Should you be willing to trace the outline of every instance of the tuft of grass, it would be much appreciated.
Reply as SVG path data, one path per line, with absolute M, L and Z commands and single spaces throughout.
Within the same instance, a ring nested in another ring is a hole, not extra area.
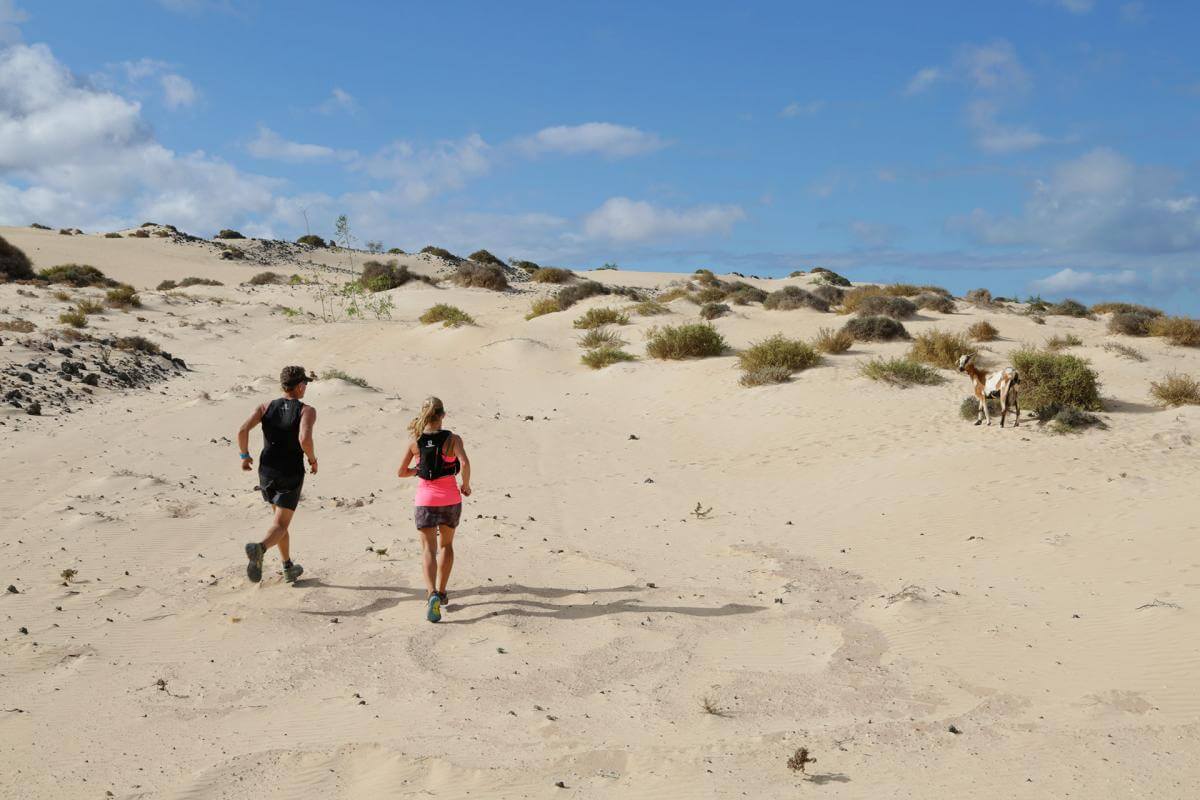
M 601 369 L 615 363 L 637 360 L 635 356 L 615 346 L 603 346 L 586 351 L 581 357 L 581 363 L 593 369 Z
M 1152 317 L 1159 317 L 1164 316 L 1164 312 L 1156 308 L 1142 305 L 1123 302 L 1106 302 L 1092 305 L 1089 310 L 1094 315 L 1109 313 L 1130 313 L 1139 314 Z
M 526 321 L 543 315 L 558 312 L 562 310 L 561 306 L 556 298 L 540 298 L 533 301 L 530 311 L 525 317 Z
M 829 304 L 813 293 L 795 286 L 786 286 L 781 289 L 769 294 L 763 302 L 764 309 L 787 311 L 806 307 L 822 312 L 829 312 Z
M 435 305 L 422 314 L 418 320 L 425 325 L 441 322 L 444 327 L 457 327 L 465 325 L 475 325 L 475 321 L 469 314 L 454 306 L 442 303 Z
M 64 302 L 73 302 L 73 295 L 67 291 L 59 290 L 52 293 L 52 296 L 57 300 Z
M 651 316 L 662 315 L 671 313 L 670 309 L 661 302 L 654 300 L 647 300 L 637 304 L 632 308 L 638 315 L 645 316 Z
M 23 319 L 8 320 L 0 321 L 0 331 L 5 331 L 19 333 L 30 333 L 37 327 L 33 322 Z
M 910 284 L 898 283 L 893 283 L 881 287 L 884 292 L 889 295 L 903 297 L 915 297 L 922 293 L 922 287 Z
M 1103 345 L 1103 350 L 1134 361 L 1141 362 L 1145 362 L 1147 359 L 1141 352 L 1134 348 L 1120 343 L 1112 342 L 1108 342 Z
M 577 340 L 580 346 L 586 349 L 592 349 L 602 347 L 607 347 L 618 348 L 626 343 L 619 335 L 607 328 L 599 327 L 589 330 Z
M 1069 347 L 1081 346 L 1083 343 L 1081 339 L 1073 334 L 1060 335 L 1056 335 L 1046 340 L 1045 349 L 1056 352 L 1063 350 Z
M 76 310 L 86 315 L 95 315 L 102 314 L 104 310 L 104 305 L 88 298 L 84 298 L 77 301 L 75 305 Z
M 574 320 L 573 327 L 577 329 L 590 329 L 612 324 L 627 325 L 630 321 L 627 315 L 614 308 L 603 307 L 590 309 L 582 316 Z
M 945 369 L 956 369 L 960 356 L 975 352 L 975 349 L 963 333 L 950 333 L 934 328 L 916 335 L 909 353 L 909 359 Z
M 1036 410 L 1039 420 L 1048 420 L 1063 408 L 1075 408 L 1086 411 L 1100 410 L 1101 406 L 1098 375 L 1090 366 L 1087 360 L 1073 355 L 1049 352 L 1026 347 L 1012 353 L 1012 362 L 1020 376 L 1020 392 L 1022 403 Z
M 461 261 L 461 259 L 449 251 L 443 248 L 430 245 L 421 249 L 419 253 L 432 255 L 454 263 Z
M 198 285 L 207 286 L 223 286 L 224 284 L 220 281 L 212 279 L 196 277 L 186 277 L 177 285 L 181 288 L 185 288 Z
M 935 385 L 943 383 L 946 379 L 939 373 L 926 365 L 908 358 L 895 358 L 885 359 L 877 357 L 865 363 L 860 368 L 860 374 L 873 380 L 881 381 L 903 388 L 913 385 Z
M 105 276 L 102 271 L 92 266 L 69 263 L 48 268 L 40 271 L 38 276 L 47 282 L 65 284 L 78 288 L 89 287 L 111 288 L 117 286 L 117 282 Z
M 979 402 L 977 398 L 973 396 L 968 396 L 963 399 L 960 405 L 960 416 L 965 420 L 974 422 L 978 418 L 979 406 Z M 1000 411 L 1000 406 L 998 398 L 988 398 L 986 401 L 988 406 L 989 414 L 995 415 L 999 415 Z
M 117 287 L 106 292 L 105 304 L 107 307 L 125 309 L 132 308 L 141 308 L 142 304 L 141 299 L 134 288 L 126 284 L 122 284 Z
M 999 331 L 993 325 L 986 321 L 981 320 L 972 324 L 967 330 L 967 334 L 973 341 L 984 342 L 995 341 L 999 336 Z
M 726 712 L 718 706 L 716 702 L 709 697 L 706 696 L 701 699 L 700 704 L 701 710 L 707 714 L 717 716 L 727 716 Z
M 752 345 L 738 355 L 739 367 L 746 372 L 752 372 L 768 368 L 780 368 L 787 369 L 789 374 L 813 367 L 821 362 L 822 357 L 812 345 L 800 340 L 786 338 L 783 334 L 776 334 Z
M 711 302 L 707 302 L 702 305 L 698 314 L 704 319 L 709 320 L 715 319 L 729 313 L 731 309 L 729 305 L 723 303 Z
M 831 354 L 839 354 L 847 351 L 852 347 L 854 340 L 853 336 L 846 330 L 836 330 L 824 327 L 819 329 L 816 337 L 813 342 L 814 347 L 821 352 Z
M 1148 330 L 1150 336 L 1166 338 L 1172 345 L 1196 347 L 1200 345 L 1200 321 L 1182 317 L 1160 317 L 1153 320 L 1150 324 Z
M 366 379 L 348 374 L 339 369 L 334 368 L 332 369 L 326 369 L 321 372 L 322 379 L 327 380 L 340 380 L 363 389 L 374 389 Z
M 764 368 L 743 372 L 739 380 L 740 384 L 745 387 L 754 387 L 788 382 L 793 372 L 785 367 L 764 367 Z
M 267 271 L 256 274 L 245 283 L 253 286 L 272 285 L 277 284 L 282 282 L 282 277 L 278 274 L 270 271 Z
M 113 341 L 113 347 L 116 349 L 126 351 L 148 353 L 146 354 L 156 355 L 161 353 L 161 348 L 157 343 L 138 335 L 133 336 L 119 337 Z
M 841 329 L 851 335 L 855 341 L 889 341 L 909 338 L 908 332 L 900 322 L 885 316 L 865 316 L 849 320 Z
M 658 302 L 663 304 L 671 302 L 678 299 L 686 299 L 695 303 L 699 302 L 695 294 L 686 287 L 676 287 L 659 294 L 656 298 Z
M 496 291 L 504 291 L 508 289 L 509 285 L 502 265 L 494 263 L 483 263 L 469 260 L 458 263 L 452 280 L 460 286 L 480 288 Z
M 574 276 L 570 270 L 553 267 L 541 267 L 532 273 L 530 277 L 535 282 L 541 283 L 560 284 L 568 283 Z
M 676 326 L 655 327 L 647 331 L 647 353 L 654 358 L 672 360 L 718 356 L 725 351 L 727 344 L 719 332 L 710 323 L 695 323 Z
M 1185 405 L 1200 405 L 1200 382 L 1191 376 L 1178 373 L 1169 373 L 1160 381 L 1151 382 L 1150 394 L 1159 404 L 1165 407 L 1175 407 Z

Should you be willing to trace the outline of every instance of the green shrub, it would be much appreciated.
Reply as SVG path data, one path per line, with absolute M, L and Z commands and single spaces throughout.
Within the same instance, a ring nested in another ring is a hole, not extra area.
M 534 262 L 526 260 L 510 260 L 510 264 L 515 267 L 519 268 L 530 274 L 537 272 L 541 267 Z
M 104 238 L 111 239 L 120 239 L 124 237 L 118 232 L 109 232 L 104 234 Z
M 813 343 L 816 349 L 823 353 L 838 354 L 848 351 L 852 346 L 854 341 L 853 336 L 846 330 L 836 330 L 824 327 L 819 329 L 817 336 Z
M 746 305 L 756 302 L 765 302 L 769 295 L 765 290 L 743 282 L 737 281 L 726 285 L 726 291 L 724 299 L 737 305 Z
M 963 399 L 960 405 L 960 415 L 964 420 L 973 421 L 979 418 L 979 402 L 977 398 L 973 396 L 968 396 Z M 999 415 L 1000 411 L 999 398 L 989 398 L 986 400 L 989 415 Z
M 825 302 L 830 306 L 839 305 L 843 302 L 846 292 L 844 289 L 830 284 L 826 284 L 817 286 L 811 290 L 812 294 Z
M 44 230 L 48 231 L 51 230 L 50 226 L 45 225 L 40 223 L 35 222 L 31 223 L 29 227 L 33 229 Z
M 563 284 L 569 282 L 574 276 L 571 271 L 564 269 L 552 267 L 542 267 L 533 272 L 530 277 L 534 282 L 556 284 Z
M 702 288 L 693 295 L 693 299 L 700 304 L 712 303 L 719 302 L 724 299 L 726 295 L 726 291 L 723 286 L 718 285 L 714 286 L 706 286 Z
M 153 355 L 160 354 L 161 350 L 159 345 L 141 336 L 133 335 L 135 336 L 118 337 L 113 343 L 113 347 L 120 350 L 141 352 Z
M 1149 326 L 1149 335 L 1166 338 L 1172 345 L 1196 347 L 1200 345 L 1200 321 L 1182 317 L 1160 317 L 1153 320 Z
M 493 263 L 482 263 L 472 260 L 459 262 L 452 279 L 456 283 L 465 287 L 473 287 L 487 289 L 495 291 L 504 291 L 510 288 L 503 267 Z
M 998 338 L 999 332 L 995 327 L 988 322 L 982 320 L 972 324 L 967 330 L 967 334 L 972 340 L 982 342 L 994 341 Z
M 710 269 L 696 269 L 693 278 L 702 286 L 719 286 L 721 282 Z
M 125 309 L 142 307 L 141 299 L 133 287 L 126 284 L 122 284 L 106 292 L 106 296 L 105 303 L 108 307 Z
M 1160 381 L 1152 382 L 1150 392 L 1153 398 L 1161 405 L 1165 407 L 1188 405 L 1200 405 L 1200 382 L 1191 376 L 1178 373 L 1170 373 Z
M 556 299 L 564 311 L 579 302 L 590 297 L 604 295 L 614 295 L 623 296 L 635 301 L 640 302 L 643 298 L 637 290 L 627 287 L 620 287 L 608 286 L 595 281 L 585 280 L 561 288 L 556 295 Z
M 149 232 L 141 229 L 138 229 L 131 232 L 128 236 L 131 238 L 149 238 Z
M 77 288 L 86 287 L 92 287 L 111 288 L 117 286 L 117 282 L 108 278 L 98 269 L 90 265 L 68 264 L 63 264 L 42 270 L 38 276 L 51 283 L 66 284 Z
M 505 266 L 504 262 L 494 255 L 485 249 L 479 249 L 467 257 L 471 261 L 483 264 L 488 264 L 502 268 Z
M 272 285 L 277 284 L 282 282 L 282 276 L 270 271 L 267 271 L 256 274 L 245 283 L 253 286 Z
M 323 380 L 339 380 L 364 389 L 374 389 L 367 380 L 360 377 L 350 375 L 341 370 L 336 368 L 321 370 L 321 375 Z
M 1083 345 L 1082 339 L 1072 334 L 1061 335 L 1056 335 L 1047 339 L 1044 347 L 1048 350 L 1057 352 L 1070 347 Z
M 177 283 L 173 280 L 167 279 L 159 283 L 156 288 L 157 291 L 169 291 L 177 288 Z
M 1057 303 L 1050 305 L 1045 309 L 1045 313 L 1052 315 L 1067 316 L 1081 318 L 1088 318 L 1090 315 L 1089 309 L 1081 303 L 1072 299 L 1065 299 Z
M 1141 305 L 1122 302 L 1106 302 L 1104 303 L 1095 304 L 1089 308 L 1091 314 L 1096 315 L 1108 313 L 1130 313 L 1139 314 L 1151 317 L 1159 317 L 1164 316 L 1164 312 L 1156 308 Z
M 198 285 L 203 286 L 223 286 L 224 284 L 220 281 L 212 279 L 188 276 L 178 283 L 179 288 L 185 288 Z
M 991 292 L 984 288 L 969 290 L 965 295 L 965 299 L 973 304 L 987 306 L 993 304 L 993 298 Z
M 944 382 L 945 378 L 932 368 L 907 358 L 895 358 L 885 359 L 878 357 L 863 364 L 860 368 L 861 374 L 871 379 L 885 382 L 903 388 L 913 385 L 936 385 Z
M 639 303 L 633 307 L 635 312 L 642 316 L 651 316 L 667 314 L 671 313 L 670 309 L 660 302 L 653 300 L 648 300 Z
M 589 309 L 585 314 L 574 321 L 573 326 L 577 329 L 591 329 L 610 324 L 627 325 L 630 321 L 627 315 L 613 308 L 604 307 Z
M 105 307 L 100 303 L 87 298 L 84 298 L 77 301 L 75 305 L 76 310 L 86 315 L 98 315 L 103 313 Z
M 461 259 L 446 249 L 430 245 L 423 248 L 419 253 L 432 255 L 451 262 L 459 262 Z
M 1050 421 L 1052 431 L 1061 434 L 1079 432 L 1087 428 L 1095 426 L 1103 429 L 1107 427 L 1099 418 L 1094 415 L 1075 407 L 1065 407 L 1058 410 Z
M 880 286 L 870 285 L 864 285 L 852 289 L 844 293 L 840 304 L 842 313 L 846 314 L 859 312 L 861 306 L 868 298 L 883 297 L 890 297 Z
M 246 238 L 238 231 L 230 229 L 221 229 L 214 238 L 217 239 L 229 239 L 233 240 Z
M 763 302 L 763 308 L 770 310 L 778 310 L 782 311 L 793 310 L 805 307 L 824 312 L 829 311 L 829 304 L 812 293 L 795 286 L 786 286 L 769 294 Z
M 952 297 L 943 294 L 931 293 L 924 293 L 917 296 L 914 301 L 918 309 L 934 311 L 945 314 L 951 314 L 955 312 L 956 306 Z
M 922 288 L 916 285 L 899 283 L 893 283 L 882 287 L 883 291 L 889 295 L 903 297 L 916 297 L 922 293 Z
M 1145 356 L 1138 350 L 1129 346 L 1120 343 L 1108 342 L 1103 345 L 1103 349 L 1107 351 L 1128 359 L 1139 362 L 1143 362 L 1147 360 Z
M 77 309 L 61 312 L 58 318 L 59 322 L 65 324 L 69 325 L 75 328 L 82 328 L 87 326 L 87 318 L 85 313 Z
M 879 316 L 868 316 L 866 317 L 857 317 L 848 321 L 842 329 L 851 335 L 855 341 L 891 341 L 897 339 L 909 339 L 908 332 L 901 323 L 889 317 Z
M 391 255 L 403 255 L 406 253 L 402 249 L 397 247 L 387 249 L 387 253 Z
M 377 261 L 371 260 L 363 263 L 363 270 L 359 280 L 361 286 L 371 292 L 377 292 L 391 290 L 405 285 L 413 281 L 418 281 L 433 285 L 437 284 L 433 278 L 411 271 L 407 265 L 400 265 L 394 260 L 384 263 Z
M 884 295 L 871 295 L 861 299 L 857 308 L 857 313 L 864 316 L 885 316 L 900 320 L 912 317 L 916 312 L 916 304 L 904 297 Z
M 752 372 L 766 368 L 786 368 L 790 373 L 810 368 L 820 363 L 822 358 L 815 348 L 804 341 L 786 338 L 783 334 L 776 334 L 752 345 L 738 355 L 739 367 L 746 372 Z
M 946 332 L 935 328 L 919 333 L 914 337 L 912 347 L 909 353 L 908 359 L 946 369 L 957 369 L 959 358 L 963 355 L 974 353 L 975 349 L 964 334 Z
M 766 367 L 743 372 L 738 382 L 743 386 L 748 387 L 785 383 L 789 381 L 792 374 L 791 370 L 785 367 Z
M 601 347 L 607 347 L 618 348 L 626 343 L 619 335 L 607 328 L 593 328 L 589 330 L 577 340 L 579 345 L 586 349 L 591 349 Z
M 562 309 L 557 299 L 553 298 L 540 298 L 533 301 L 530 312 L 526 315 L 525 319 L 528 320 L 547 314 L 561 311 Z
M 844 287 L 850 287 L 851 283 L 848 279 L 831 270 L 821 267 L 814 267 L 811 272 L 817 276 L 817 281 L 835 286 Z M 795 276 L 796 272 L 791 274 Z
M 299 237 L 296 241 L 297 244 L 309 246 L 315 248 L 326 248 L 328 245 L 326 241 L 321 237 L 316 235 L 308 234 Z
M 647 353 L 654 358 L 676 360 L 681 359 L 719 356 L 725 351 L 727 344 L 720 334 L 709 322 L 649 329 L 647 333 Z
M 1047 420 L 1063 408 L 1071 407 L 1087 411 L 1099 410 L 1101 406 L 1098 375 L 1085 359 L 1072 355 L 1042 351 L 1027 347 L 1012 353 L 1012 362 L 1020 377 L 1020 396 L 1025 404 L 1036 410 L 1040 420 Z
M 716 319 L 730 312 L 731 307 L 723 303 L 709 302 L 703 304 L 700 309 L 699 314 L 703 319 L 708 320 Z
M 457 327 L 465 325 L 474 325 L 475 321 L 469 314 L 456 307 L 444 303 L 435 305 L 422 314 L 419 320 L 422 324 L 431 324 L 442 321 L 444 327 Z
M 619 266 L 615 263 L 611 262 L 607 262 L 602 265 L 594 268 L 593 267 L 594 271 L 614 271 L 619 270 Z
M 22 280 L 31 280 L 35 278 L 31 262 L 24 252 L 0 236 L 0 283 L 4 283 Z
M 601 369 L 615 363 L 633 361 L 637 360 L 635 356 L 616 347 L 599 347 L 585 352 L 581 357 L 581 362 L 592 369 Z

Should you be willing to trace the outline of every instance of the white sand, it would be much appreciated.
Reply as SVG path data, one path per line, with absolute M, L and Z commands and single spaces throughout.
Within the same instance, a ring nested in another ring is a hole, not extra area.
M 265 267 L 217 260 L 215 247 L 0 228 L 40 266 L 85 262 L 141 289 L 145 309 L 90 318 L 93 333 L 141 333 L 187 361 L 193 371 L 171 381 L 36 418 L 7 410 L 0 428 L 0 588 L 13 583 L 21 594 L 0 594 L 0 793 L 5 798 L 552 798 L 856 797 L 1195 798 L 1200 780 L 1200 585 L 1196 514 L 1198 407 L 1158 411 L 1148 397 L 1149 382 L 1172 370 L 1200 374 L 1200 351 L 1105 334 L 1104 322 L 1052 317 L 1045 324 L 961 304 L 954 316 L 924 312 L 908 329 L 959 329 L 988 318 L 1003 334 L 983 355 L 994 363 L 1021 343 L 1073 332 L 1102 377 L 1109 430 L 1054 436 L 1027 419 L 1020 428 L 973 427 L 957 416 L 969 382 L 957 373 L 944 386 L 898 390 L 858 376 L 865 357 L 903 354 L 907 344 L 862 344 L 781 386 L 742 389 L 733 356 L 681 363 L 642 360 L 593 372 L 580 365 L 572 320 L 589 307 L 625 304 L 609 297 L 525 322 L 533 285 L 513 294 L 411 285 L 395 291 L 393 320 L 323 324 L 279 309 L 317 309 L 311 288 L 236 286 Z M 320 462 L 293 526 L 293 555 L 307 570 L 297 587 L 284 584 L 273 551 L 261 586 L 246 582 L 242 544 L 262 537 L 269 516 L 230 440 L 254 405 L 273 396 L 279 367 L 291 363 L 363 376 L 376 390 L 325 380 L 311 385 Z M 394 478 L 407 423 L 427 393 L 446 400 L 447 426 L 464 435 L 477 473 L 459 534 L 450 608 L 440 626 L 424 621 L 418 543 L 411 521 L 412 483 Z M 806 338 L 845 319 L 812 311 L 772 312 L 753 305 L 715 322 L 735 348 L 777 331 Z M 0 285 L 0 308 L 49 328 L 65 305 L 40 288 L 32 299 Z M 476 316 L 478 328 L 422 327 L 415 318 L 434 302 L 452 302 Z M 696 319 L 696 306 L 676 300 L 671 317 L 639 318 L 620 332 L 640 355 L 645 327 Z M 185 289 L 191 300 L 152 291 L 161 279 L 216 277 L 227 286 Z M 588 276 L 625 285 L 662 286 L 679 275 L 599 271 Z M 1145 364 L 1119 358 L 1099 346 L 1119 339 L 1143 351 Z M 818 760 L 803 777 L 785 764 L 802 745 Z M 2 364 L 29 357 L 3 332 Z M 706 520 L 689 515 L 698 502 L 713 509 Z M 79 572 L 69 587 L 57 577 L 67 567 Z M 403 258 L 429 274 L 435 262 Z

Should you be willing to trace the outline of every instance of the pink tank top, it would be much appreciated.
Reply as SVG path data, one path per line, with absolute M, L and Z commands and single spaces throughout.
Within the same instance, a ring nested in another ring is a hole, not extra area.
M 432 480 L 428 480 L 418 477 L 418 487 L 415 494 L 414 506 L 437 507 L 452 506 L 462 502 L 462 498 L 455 475 L 448 475 Z M 444 463 L 455 463 L 456 457 L 443 457 Z

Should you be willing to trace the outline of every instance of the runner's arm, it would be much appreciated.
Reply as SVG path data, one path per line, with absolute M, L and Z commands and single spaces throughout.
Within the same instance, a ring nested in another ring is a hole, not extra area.
M 317 415 L 315 409 L 310 406 L 305 406 L 301 413 L 299 437 L 300 444 L 308 460 L 311 474 L 316 474 L 318 467 L 317 459 L 315 454 L 313 433 Z
M 266 404 L 262 404 L 257 407 L 249 418 L 243 423 L 238 432 L 237 437 L 240 454 L 249 454 L 249 432 L 260 423 L 265 413 L 266 408 Z M 253 458 L 242 458 L 242 470 L 250 470 L 253 462 Z
M 399 478 L 405 478 L 417 475 L 416 469 L 410 468 L 410 464 L 417 454 L 415 451 L 415 442 L 410 442 L 405 452 L 405 454 L 397 473 Z
M 469 496 L 472 492 L 470 483 L 471 479 L 471 467 L 470 460 L 466 453 L 464 443 L 461 436 L 455 435 L 455 455 L 459 459 L 461 466 L 461 491 L 464 496 Z

